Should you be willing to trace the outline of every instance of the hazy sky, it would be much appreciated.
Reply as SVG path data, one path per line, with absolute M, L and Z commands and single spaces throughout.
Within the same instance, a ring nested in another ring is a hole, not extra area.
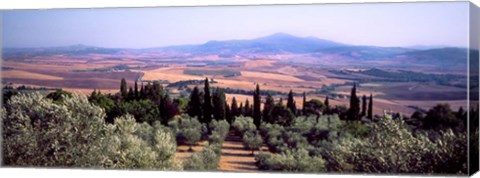
M 445 2 L 441 3 L 395 3 L 373 4 L 333 4 L 311 5 L 247 6 L 146 8 L 102 9 L 33 10 L 3 11 L 3 47 L 43 47 L 81 44 L 104 47 L 120 47 L 137 48 L 156 47 L 185 44 L 201 44 L 210 40 L 251 39 L 281 32 L 303 37 L 312 36 L 344 43 L 358 45 L 393 46 L 434 45 L 460 46 L 464 47 L 468 45 L 468 2 Z

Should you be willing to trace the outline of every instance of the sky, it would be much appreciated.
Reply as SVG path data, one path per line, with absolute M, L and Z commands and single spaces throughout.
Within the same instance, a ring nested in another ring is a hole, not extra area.
M 2 12 L 2 41 L 4 47 L 48 47 L 81 44 L 93 46 L 115 48 L 145 48 L 187 44 L 201 44 L 213 40 L 250 39 L 261 37 L 281 32 L 301 37 L 313 36 L 342 43 L 356 45 L 389 46 L 400 46 L 404 47 L 420 45 L 433 45 L 467 47 L 468 43 L 468 2 L 440 2 L 435 3 L 387 3 L 365 4 L 335 4 L 247 6 L 185 7 L 131 8 L 79 9 L 36 10 L 7 10 Z

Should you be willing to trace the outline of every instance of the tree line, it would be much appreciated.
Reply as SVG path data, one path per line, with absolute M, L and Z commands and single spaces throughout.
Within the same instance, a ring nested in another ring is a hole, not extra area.
M 195 118 L 203 124 L 207 124 L 214 120 L 226 120 L 231 125 L 238 116 L 252 117 L 257 128 L 262 122 L 287 126 L 292 123 L 297 116 L 317 116 L 337 114 L 341 120 L 362 122 L 366 120 L 374 120 L 379 118 L 373 114 L 374 99 L 372 94 L 359 97 L 357 93 L 357 86 L 354 82 L 350 94 L 350 101 L 348 106 L 338 105 L 331 105 L 329 95 L 322 101 L 315 99 L 307 100 L 307 93 L 303 92 L 301 109 L 296 107 L 295 94 L 291 89 L 286 98 L 286 106 L 281 96 L 276 101 L 273 94 L 263 92 L 258 84 L 253 91 L 252 100 L 248 99 L 241 103 L 234 96 L 229 104 L 226 99 L 224 89 L 217 87 L 210 87 L 212 81 L 207 78 L 203 81 L 203 89 L 197 86 L 192 89 L 189 98 L 180 97 L 172 98 L 159 82 L 151 82 L 138 84 L 136 81 L 133 86 L 128 86 L 126 80 L 122 79 L 120 83 L 120 92 L 113 94 L 104 94 L 95 89 L 88 98 L 90 102 L 101 107 L 106 111 L 106 123 L 113 123 L 114 118 L 127 114 L 132 114 L 137 121 L 151 123 L 158 121 L 165 125 L 176 115 L 183 113 Z M 458 126 L 459 130 L 466 126 L 466 111 L 462 107 L 457 111 L 453 111 L 448 104 L 439 104 L 429 110 L 415 112 L 410 116 L 404 116 L 399 113 L 394 113 L 393 118 L 401 118 L 408 123 L 417 127 L 435 129 L 443 127 L 449 127 Z M 46 96 L 55 100 L 60 100 L 65 91 L 59 90 Z
M 367 97 L 363 96 L 361 102 L 357 95 L 355 83 L 352 89 L 349 107 L 341 106 L 330 106 L 328 95 L 323 102 L 317 99 L 311 99 L 307 101 L 306 92 L 303 93 L 303 99 L 302 108 L 298 108 L 295 99 L 296 95 L 291 89 L 287 96 L 286 106 L 281 96 L 276 102 L 271 93 L 262 91 L 258 83 L 253 91 L 253 100 L 248 99 L 243 102 L 239 102 L 234 96 L 231 100 L 230 104 L 227 102 L 224 89 L 217 87 L 213 88 L 209 85 L 213 82 L 205 77 L 203 89 L 197 86 L 192 89 L 189 98 L 180 97 L 172 98 L 159 82 L 148 82 L 145 86 L 143 82 L 139 85 L 135 80 L 133 87 L 128 85 L 125 79 L 121 80 L 119 93 L 113 94 L 102 94 L 100 91 L 94 90 L 89 97 L 89 101 L 105 109 L 107 114 L 106 121 L 113 124 L 113 119 L 128 113 L 133 115 L 138 122 L 145 122 L 152 123 L 157 120 L 166 125 L 175 115 L 185 113 L 192 117 L 196 117 L 201 123 L 210 123 L 213 119 L 218 120 L 226 120 L 231 124 L 239 116 L 253 117 L 257 129 L 261 122 L 274 123 L 283 125 L 287 125 L 292 123 L 295 117 L 303 115 L 313 115 L 338 114 L 342 120 L 359 120 L 363 117 L 373 119 L 373 96 Z M 363 105 L 360 109 L 360 103 Z M 263 102 L 263 109 L 261 106 Z

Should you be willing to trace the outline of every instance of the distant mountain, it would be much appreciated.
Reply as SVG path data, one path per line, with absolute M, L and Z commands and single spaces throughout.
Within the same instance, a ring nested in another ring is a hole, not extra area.
M 433 49 L 444 48 L 448 48 L 452 46 L 438 45 L 414 45 L 412 46 L 407 46 L 403 48 L 407 48 L 419 50 L 426 50 Z
M 244 54 L 261 53 L 269 54 L 300 53 L 310 53 L 327 48 L 345 46 L 345 44 L 343 44 L 327 40 L 315 38 L 316 37 L 298 37 L 283 33 L 277 33 L 272 35 L 264 37 L 248 40 L 238 40 L 216 41 L 210 41 L 204 44 L 198 45 L 173 46 L 169 47 L 151 49 L 151 51 L 170 51 L 168 52 L 176 51 L 185 53 L 202 54 L 239 54 L 246 53 Z
M 343 61 L 361 60 L 358 62 L 372 60 L 388 60 L 396 62 L 401 61 L 405 61 L 398 64 L 427 64 L 435 66 L 447 67 L 448 65 L 463 66 L 467 65 L 467 48 L 438 48 L 430 49 L 426 46 L 417 46 L 416 48 L 394 47 L 362 46 L 349 45 L 314 37 L 299 37 L 284 33 L 276 33 L 268 36 L 246 40 L 238 40 L 210 41 L 203 44 L 193 45 L 185 45 L 140 49 L 106 48 L 82 45 L 76 45 L 60 47 L 38 48 L 4 48 L 3 53 L 3 59 L 23 59 L 34 56 L 61 55 L 109 54 L 117 54 L 121 55 L 125 53 L 132 54 L 150 53 L 169 58 L 181 58 L 193 56 L 217 55 L 221 57 L 228 57 L 236 55 L 242 55 L 247 56 L 259 54 L 271 55 L 294 54 L 305 54 L 309 57 L 317 61 L 325 59 L 334 59 L 339 61 Z M 299 57 L 290 61 L 300 61 L 304 58 Z
M 67 46 L 54 47 L 32 48 L 3 48 L 3 58 L 8 59 L 18 59 L 36 56 L 62 55 L 74 55 L 97 54 L 116 54 L 127 49 L 113 48 L 104 48 L 100 47 L 88 46 L 80 44 L 75 45 Z

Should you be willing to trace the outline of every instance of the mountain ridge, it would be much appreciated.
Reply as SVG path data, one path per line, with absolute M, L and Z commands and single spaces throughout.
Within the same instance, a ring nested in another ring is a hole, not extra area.
M 78 44 L 66 46 L 38 48 L 4 48 L 3 53 L 3 57 L 7 59 L 12 58 L 23 58 L 42 55 L 55 55 L 62 54 L 71 55 L 94 54 L 150 53 L 167 54 L 172 57 L 179 56 L 203 56 L 210 55 L 227 56 L 261 54 L 271 55 L 294 54 L 314 54 L 320 58 L 325 57 L 331 57 L 362 60 L 406 60 L 410 62 L 415 62 L 431 64 L 442 63 L 441 65 L 466 65 L 467 53 L 467 48 L 449 47 L 418 49 L 403 47 L 389 47 L 353 45 L 341 43 L 333 41 L 310 36 L 306 37 L 300 37 L 284 33 L 275 33 L 270 35 L 251 39 L 215 40 L 211 40 L 201 44 L 178 45 L 172 46 L 149 48 L 134 49 L 128 48 L 107 48 Z

